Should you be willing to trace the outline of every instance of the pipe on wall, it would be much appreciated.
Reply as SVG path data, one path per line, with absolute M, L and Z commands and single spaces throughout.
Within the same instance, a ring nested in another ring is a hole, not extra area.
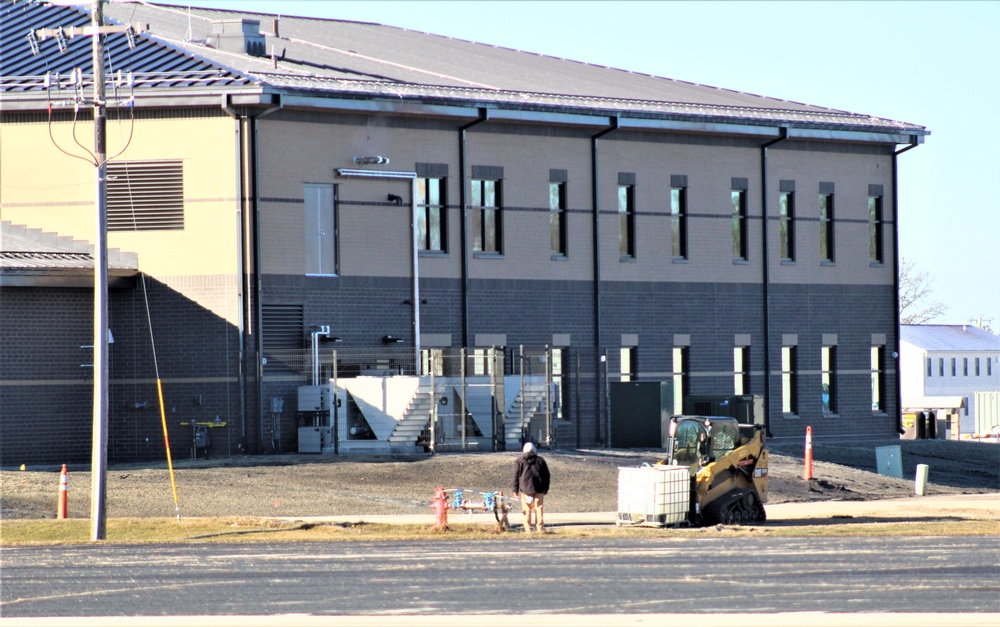
M 611 118 L 611 125 L 591 137 L 591 169 L 593 220 L 593 261 L 594 325 L 595 367 L 595 381 L 600 382 L 602 375 L 602 369 L 599 355 L 602 347 L 602 334 L 601 299 L 600 286 L 601 282 L 600 263 L 600 222 L 598 140 L 619 129 L 619 117 Z M 605 414 L 604 407 L 603 387 L 598 383 L 595 387 L 596 403 L 595 438 L 597 442 L 601 442 L 600 418 Z
M 897 432 L 901 434 L 905 431 L 902 426 L 901 388 L 900 365 L 900 334 L 899 279 L 900 264 L 899 245 L 898 202 L 898 168 L 897 159 L 899 155 L 920 145 L 916 135 L 910 137 L 910 143 L 904 148 L 894 151 L 892 161 L 892 209 L 893 231 L 893 262 L 894 266 L 893 283 L 895 333 L 893 355 L 896 373 L 894 387 L 896 407 L 895 411 Z
M 771 345 L 770 336 L 769 250 L 768 239 L 768 189 L 767 162 L 768 148 L 788 138 L 788 127 L 780 127 L 780 137 L 767 142 L 760 147 L 761 151 L 762 247 L 763 328 L 764 338 L 764 374 L 765 378 L 764 393 L 765 415 L 765 432 L 768 437 L 773 436 L 770 430 L 771 404 L 771 377 L 770 354 Z
M 459 142 L 460 196 L 459 200 L 460 208 L 461 243 L 462 323 L 462 347 L 470 348 L 469 337 L 469 263 L 467 210 L 468 187 L 467 172 L 467 141 L 466 130 L 489 120 L 489 110 L 485 108 L 479 108 L 479 115 L 477 119 L 464 125 L 459 128 Z

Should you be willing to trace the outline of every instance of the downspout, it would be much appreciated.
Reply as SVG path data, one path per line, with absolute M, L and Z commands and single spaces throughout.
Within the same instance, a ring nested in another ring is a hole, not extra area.
M 788 127 L 781 127 L 779 137 L 767 142 L 761 146 L 762 221 L 762 254 L 763 306 L 764 318 L 763 322 L 764 344 L 764 370 L 765 380 L 764 393 L 765 415 L 765 432 L 768 437 L 773 437 L 770 430 L 771 404 L 771 369 L 770 350 L 771 346 L 770 335 L 769 263 L 768 228 L 768 202 L 767 151 L 770 147 L 788 138 Z
M 479 108 L 479 118 L 459 128 L 459 158 L 460 180 L 460 193 L 459 202 L 460 206 L 461 250 L 462 336 L 462 346 L 469 349 L 469 260 L 467 213 L 467 199 L 468 195 L 466 174 L 467 168 L 467 162 L 466 130 L 489 120 L 489 111 L 485 108 Z
M 904 432 L 901 422 L 902 413 L 901 398 L 900 363 L 899 359 L 901 327 L 899 301 L 899 274 L 900 264 L 899 245 L 898 200 L 898 170 L 897 159 L 899 155 L 919 145 L 917 135 L 911 135 L 910 144 L 904 148 L 893 153 L 892 168 L 892 206 L 894 263 L 893 284 L 895 333 L 893 357 L 895 368 L 895 384 L 894 388 L 896 405 L 895 415 L 897 432 L 901 434 Z
M 257 434 L 257 448 L 263 440 L 263 417 L 262 362 L 263 349 L 261 328 L 262 314 L 259 246 L 260 242 L 259 221 L 259 205 L 257 191 L 258 169 L 257 122 L 259 118 L 281 109 L 280 101 L 275 105 L 254 116 L 239 113 L 229 104 L 227 96 L 222 96 L 222 110 L 237 121 L 238 136 L 239 183 L 241 220 L 240 259 L 243 277 L 241 283 L 243 328 L 240 334 L 240 350 L 241 354 L 239 379 L 241 410 L 241 452 L 248 453 L 247 431 L 246 378 L 248 372 L 253 372 L 256 412 L 261 432 Z M 248 334 L 255 340 L 252 361 L 248 360 L 246 338 Z
M 600 421 L 604 413 L 604 405 L 603 387 L 600 383 L 602 375 L 602 365 L 600 352 L 602 347 L 602 326 L 600 288 L 601 283 L 600 264 L 600 224 L 598 140 L 608 134 L 619 129 L 619 119 L 616 115 L 611 121 L 611 125 L 591 137 L 591 166 L 593 221 L 593 254 L 594 332 L 595 362 L 595 394 L 597 410 L 595 424 L 595 440 L 600 443 L 601 439 Z

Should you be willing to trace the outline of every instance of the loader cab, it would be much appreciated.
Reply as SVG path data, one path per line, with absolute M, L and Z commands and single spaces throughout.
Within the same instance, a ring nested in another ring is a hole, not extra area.
M 693 471 L 732 452 L 740 443 L 739 423 L 734 419 L 726 417 L 689 416 L 680 415 L 670 418 L 670 431 L 667 441 L 667 465 L 690 466 Z

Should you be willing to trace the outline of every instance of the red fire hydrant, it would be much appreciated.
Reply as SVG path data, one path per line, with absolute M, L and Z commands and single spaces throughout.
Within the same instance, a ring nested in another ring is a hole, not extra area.
M 447 495 L 443 487 L 437 487 L 432 501 L 430 506 L 435 512 L 437 519 L 433 529 L 440 531 L 445 531 L 450 530 L 447 519 L 448 511 Z

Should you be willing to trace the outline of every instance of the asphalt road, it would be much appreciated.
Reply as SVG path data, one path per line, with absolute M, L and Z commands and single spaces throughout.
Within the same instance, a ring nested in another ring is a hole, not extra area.
M 88 545 L 3 548 L 0 575 L 0 614 L 4 617 L 66 617 L 231 615 L 352 615 L 367 616 L 505 614 L 633 615 L 674 613 L 875 612 L 925 612 L 992 613 L 1000 611 L 1000 555 L 995 537 L 875 538 L 657 538 L 649 533 L 640 538 L 618 539 L 499 538 L 485 541 L 383 542 L 108 546 Z

